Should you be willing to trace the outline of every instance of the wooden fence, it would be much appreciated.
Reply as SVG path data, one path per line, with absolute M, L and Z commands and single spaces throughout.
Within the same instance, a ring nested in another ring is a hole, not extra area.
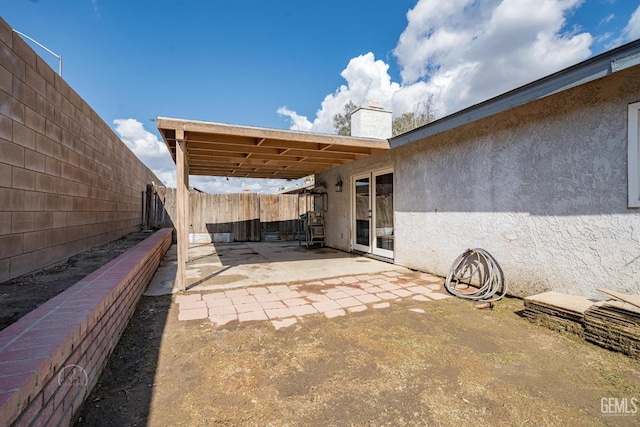
M 323 210 L 326 199 L 321 196 L 310 194 L 262 194 L 250 193 L 228 194 L 213 194 L 190 192 L 190 234 L 217 236 L 223 235 L 232 237 L 232 241 L 295 240 L 301 237 L 299 217 L 310 210 Z M 176 189 L 163 187 L 149 187 L 145 199 L 145 223 L 148 228 L 173 227 L 172 219 L 176 217 Z

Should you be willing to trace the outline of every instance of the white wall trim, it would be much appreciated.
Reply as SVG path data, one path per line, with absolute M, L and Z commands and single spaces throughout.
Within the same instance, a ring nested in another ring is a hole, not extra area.
M 628 105 L 628 206 L 631 208 L 640 208 L 640 133 L 639 129 L 640 119 L 640 102 L 636 102 Z

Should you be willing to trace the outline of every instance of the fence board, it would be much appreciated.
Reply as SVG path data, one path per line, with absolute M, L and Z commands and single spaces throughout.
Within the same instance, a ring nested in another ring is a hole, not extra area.
M 189 196 L 190 202 L 190 233 L 232 233 L 235 241 L 259 241 L 264 239 L 275 240 L 293 240 L 297 238 L 299 216 L 314 208 L 314 196 L 308 195 L 239 193 L 233 194 L 211 194 L 191 192 Z M 156 187 L 149 205 L 153 212 L 148 215 L 151 227 L 171 227 L 176 216 L 176 190 L 172 188 Z

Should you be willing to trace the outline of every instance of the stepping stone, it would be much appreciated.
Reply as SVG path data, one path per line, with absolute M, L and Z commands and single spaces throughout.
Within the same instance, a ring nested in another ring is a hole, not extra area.
M 235 289 L 237 290 L 233 290 L 225 291 L 225 295 L 229 298 L 244 296 L 248 296 L 249 294 L 247 290 L 245 289 Z
M 439 293 L 430 293 L 426 294 L 426 296 L 434 300 L 439 300 L 446 299 L 451 297 L 451 295 L 447 295 Z
M 293 316 L 291 309 L 287 307 L 288 308 L 283 308 L 269 309 L 265 310 L 267 316 L 272 319 L 281 319 Z
M 227 298 L 222 298 L 224 299 L 220 299 L 206 300 L 207 306 L 210 308 L 214 307 L 233 306 L 233 303 L 231 299 Z
M 176 303 L 181 304 L 186 302 L 197 301 L 201 300 L 201 296 L 198 292 L 198 294 L 192 294 L 180 295 L 176 296 L 175 301 Z
M 224 292 L 215 292 L 217 293 L 206 294 L 202 295 L 202 299 L 206 301 L 212 300 L 223 299 L 227 299 L 227 298 Z
M 238 320 L 241 322 L 253 321 L 268 320 L 268 318 L 264 311 L 260 310 L 261 311 L 253 311 L 245 313 L 239 313 L 238 316 Z
M 291 326 L 297 323 L 297 319 L 295 317 L 291 318 L 287 318 L 280 320 L 272 320 L 271 322 L 275 328 L 277 330 Z
M 388 302 L 381 302 L 383 303 L 374 304 L 372 308 L 377 309 L 386 308 L 390 307 L 390 303 Z
M 209 309 L 209 315 L 212 316 L 217 315 L 215 316 L 224 315 L 236 315 L 236 310 L 235 306 L 231 305 L 223 305 L 225 306 L 211 307 Z
M 181 321 L 192 320 L 203 319 L 208 317 L 208 310 L 205 308 L 196 308 L 192 309 L 188 309 L 184 310 L 182 308 L 179 312 L 178 320 Z
M 346 314 L 345 310 L 341 309 L 338 309 L 334 310 L 328 311 L 324 313 L 327 318 L 332 318 L 346 315 Z
M 359 301 L 364 304 L 372 303 L 381 301 L 381 299 L 374 295 L 368 294 L 364 295 L 356 296 L 354 297 Z
M 383 292 L 376 294 L 376 296 L 382 299 L 394 299 L 398 298 L 398 296 L 390 292 Z
M 214 326 L 222 326 L 228 324 L 229 322 L 238 320 L 237 316 L 235 314 L 231 315 L 218 315 L 210 316 L 209 318 Z
M 315 308 L 320 312 L 326 312 L 341 309 L 341 306 L 334 301 L 332 300 L 328 300 L 330 301 L 326 301 L 316 302 L 312 304 L 314 308 Z
M 335 302 L 339 304 L 341 307 L 346 308 L 361 305 L 361 302 L 355 298 L 351 297 L 346 297 L 348 298 L 344 298 L 335 300 Z
M 313 306 L 309 304 L 304 304 L 306 305 L 302 305 L 291 307 L 290 308 L 291 313 L 295 315 L 296 316 L 301 317 L 305 315 L 318 313 L 318 312 Z
M 179 307 L 181 311 L 185 310 L 196 309 L 206 309 L 207 305 L 206 301 L 199 300 L 197 301 L 186 301 L 179 304 Z

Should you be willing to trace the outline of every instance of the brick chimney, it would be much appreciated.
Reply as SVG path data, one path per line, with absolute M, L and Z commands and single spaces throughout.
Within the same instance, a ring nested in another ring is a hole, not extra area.
M 392 135 L 392 112 L 385 110 L 380 102 L 372 100 L 368 100 L 351 114 L 351 136 L 384 139 L 389 139 Z

